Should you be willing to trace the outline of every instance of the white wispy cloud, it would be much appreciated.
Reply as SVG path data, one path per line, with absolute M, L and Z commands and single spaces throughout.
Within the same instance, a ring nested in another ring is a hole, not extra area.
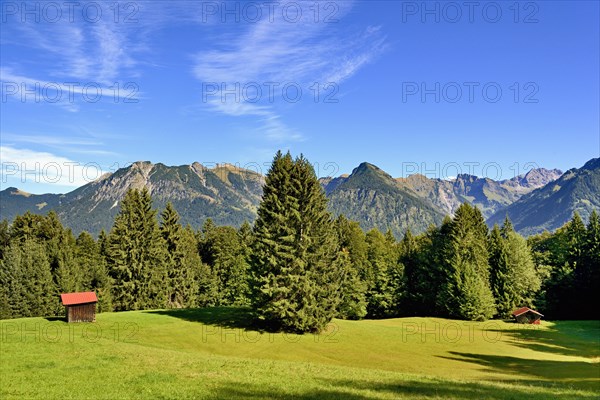
M 86 98 L 82 97 L 82 86 L 97 85 L 102 92 L 102 99 L 112 100 L 116 102 L 139 100 L 142 96 L 137 81 L 142 71 L 143 57 L 151 53 L 151 33 L 163 25 L 156 22 L 163 19 L 168 4 L 149 2 L 118 2 L 98 0 L 90 3 L 60 2 L 51 3 L 51 10 L 58 9 L 62 16 L 55 21 L 51 20 L 55 14 L 46 15 L 42 11 L 35 21 L 33 15 L 24 20 L 20 12 L 3 16 L 2 44 L 30 49 L 29 57 L 21 59 L 3 60 L 1 75 L 4 82 L 9 81 L 27 85 L 59 84 L 65 96 L 57 101 L 43 101 L 57 105 L 68 112 L 78 112 Z M 18 11 L 22 8 L 30 10 L 43 9 L 44 4 L 38 1 L 24 1 L 14 5 Z M 74 89 L 65 84 L 77 83 L 80 87 Z M 72 94 L 78 94 L 73 100 Z
M 309 8 L 315 6 L 313 2 L 292 2 L 303 6 L 302 18 L 296 22 L 290 22 L 283 17 L 282 9 L 290 2 L 280 2 L 275 11 L 273 21 L 265 17 L 255 24 L 247 24 L 245 31 L 234 37 L 226 35 L 227 41 L 215 41 L 220 48 L 204 50 L 196 55 L 194 69 L 195 77 L 205 83 L 224 83 L 231 89 L 237 82 L 242 87 L 250 82 L 261 86 L 268 82 L 279 83 L 276 103 L 267 102 L 266 86 L 259 101 L 254 103 L 229 97 L 221 98 L 220 93 L 205 102 L 214 111 L 233 116 L 256 116 L 261 124 L 261 130 L 267 138 L 279 141 L 301 140 L 301 134 L 286 126 L 277 110 L 277 102 L 282 103 L 281 88 L 286 83 L 298 84 L 303 88 L 304 96 L 310 93 L 309 88 L 314 82 L 323 85 L 330 83 L 339 84 L 354 75 L 362 67 L 378 56 L 385 49 L 385 38 L 378 27 L 368 27 L 358 32 L 349 32 L 338 24 L 315 20 L 314 15 Z M 338 8 L 336 18 L 341 19 L 349 12 L 353 5 L 352 1 L 336 2 Z M 234 27 L 238 33 L 240 28 L 237 23 Z M 248 97 L 252 98 L 257 92 L 251 92 Z
M 2 132 L 2 142 L 6 145 L 14 147 L 19 145 L 24 146 L 30 145 L 43 146 L 62 153 L 104 156 L 121 156 L 116 152 L 102 149 L 105 143 L 95 138 L 75 136 L 69 136 L 62 134 L 48 135 L 50 134 L 42 135 L 29 134 L 27 135 Z
M 48 152 L 42 152 L 29 149 L 1 145 L 0 150 L 0 178 L 2 186 L 35 183 L 50 184 L 71 187 L 78 187 L 97 179 L 104 173 L 100 164 L 92 162 L 82 163 Z
M 13 73 L 11 69 L 4 67 L 0 67 L 0 81 L 2 81 L 2 101 L 10 99 L 23 102 L 42 102 L 59 106 L 68 111 L 75 112 L 79 110 L 79 102 L 92 102 L 107 101 L 112 102 L 135 101 L 140 99 L 141 93 L 133 88 L 116 86 L 112 87 L 93 82 L 62 82 L 45 80 Z

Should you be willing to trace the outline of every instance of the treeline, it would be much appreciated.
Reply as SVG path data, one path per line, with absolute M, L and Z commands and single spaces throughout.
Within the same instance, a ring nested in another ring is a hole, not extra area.
M 28 213 L 0 224 L 0 319 L 63 314 L 58 295 L 65 292 L 96 291 L 99 298 L 99 311 L 111 311 L 218 306 L 249 306 L 254 310 L 258 321 L 276 329 L 299 332 L 319 331 L 334 317 L 352 319 L 409 316 L 434 316 L 472 320 L 509 317 L 515 307 L 533 306 L 551 319 L 597 319 L 598 288 L 600 283 L 600 221 L 597 213 L 592 213 L 586 226 L 578 215 L 554 233 L 546 233 L 526 239 L 515 232 L 509 220 L 489 231 L 480 210 L 464 203 L 451 218 L 447 217 L 441 225 L 415 237 L 409 230 L 399 242 L 390 231 L 383 233 L 375 229 L 364 233 L 358 223 L 341 216 L 335 219 L 327 212 L 326 199 L 312 168 L 306 159 L 278 153 L 266 178 L 263 197 L 254 227 L 246 223 L 238 229 L 226 226 L 216 226 L 208 219 L 199 232 L 180 223 L 177 211 L 169 203 L 159 215 L 153 207 L 149 190 L 130 190 L 120 204 L 120 211 L 109 233 L 102 232 L 97 239 L 84 232 L 76 238 L 63 226 L 54 212 L 41 216 Z

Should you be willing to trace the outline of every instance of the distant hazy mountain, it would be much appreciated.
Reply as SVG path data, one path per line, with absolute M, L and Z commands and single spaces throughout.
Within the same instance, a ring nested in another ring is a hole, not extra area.
M 109 230 L 119 209 L 119 204 L 128 189 L 148 187 L 153 198 L 155 207 L 163 209 L 168 201 L 171 201 L 179 213 L 183 224 L 189 223 L 197 228 L 208 218 L 212 218 L 216 224 L 239 225 L 245 220 L 254 220 L 258 203 L 262 194 L 263 177 L 254 172 L 224 165 L 209 169 L 198 163 L 188 165 L 173 167 L 147 162 L 136 162 L 130 166 L 116 171 L 64 195 L 29 195 L 14 188 L 8 188 L 0 193 L 0 217 L 12 220 L 15 216 L 28 210 L 37 213 L 46 213 L 53 208 L 58 213 L 63 223 L 77 233 L 84 230 L 97 234 L 102 229 Z
M 535 234 L 546 230 L 554 230 L 570 220 L 576 210 L 585 221 L 593 209 L 600 210 L 600 158 L 596 158 L 589 161 L 581 168 L 574 168 L 566 172 L 558 179 L 522 197 L 517 201 L 496 213 L 488 220 L 488 224 L 501 223 L 507 214 L 517 230 L 525 235 Z

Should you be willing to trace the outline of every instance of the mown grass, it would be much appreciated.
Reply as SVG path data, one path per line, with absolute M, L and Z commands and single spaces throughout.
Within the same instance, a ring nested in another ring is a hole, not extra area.
M 429 318 L 351 321 L 334 320 L 327 332 L 320 335 L 290 335 L 252 330 L 247 309 L 213 308 L 194 310 L 172 310 L 99 314 L 95 324 L 67 324 L 59 319 L 32 318 L 0 321 L 0 398 L 74 398 L 178 398 L 393 399 L 544 399 L 553 398 L 576 399 L 597 399 L 600 395 L 600 321 L 562 322 L 546 322 L 536 327 L 498 321 L 476 323 Z

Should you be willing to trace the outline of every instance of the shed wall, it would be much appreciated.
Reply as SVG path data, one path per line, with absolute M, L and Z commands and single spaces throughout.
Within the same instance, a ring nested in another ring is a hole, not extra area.
M 88 304 L 66 306 L 67 320 L 69 322 L 95 322 L 96 307 L 96 303 L 90 303 Z

